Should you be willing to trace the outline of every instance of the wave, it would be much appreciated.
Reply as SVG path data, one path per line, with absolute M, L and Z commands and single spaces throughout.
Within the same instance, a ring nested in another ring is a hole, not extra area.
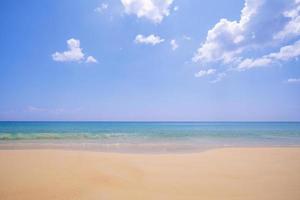
M 67 139 L 101 139 L 120 138 L 124 138 L 137 136 L 139 134 L 135 134 L 129 133 L 131 134 L 121 133 L 12 133 L 1 133 L 0 136 L 0 140 L 39 140 L 48 139 L 52 140 Z

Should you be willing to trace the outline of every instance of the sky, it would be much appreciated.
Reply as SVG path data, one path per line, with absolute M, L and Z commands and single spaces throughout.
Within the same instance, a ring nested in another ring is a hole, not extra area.
M 58 0 L 33 0 L 23 1 L 11 0 L 0 2 L 0 50 L 1 54 L 0 65 L 0 120 L 78 120 L 131 121 L 300 121 L 300 0 L 206 0 L 202 1 L 190 0 Z

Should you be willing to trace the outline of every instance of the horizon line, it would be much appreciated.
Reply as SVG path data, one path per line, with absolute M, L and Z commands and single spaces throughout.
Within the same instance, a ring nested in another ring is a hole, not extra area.
M 220 122 L 226 123 L 226 122 L 230 123 L 237 122 L 250 122 L 255 123 L 253 122 L 259 123 L 270 122 L 268 123 L 277 122 L 282 122 L 286 123 L 291 122 L 296 123 L 300 123 L 300 121 L 298 120 L 0 120 L 0 122 L 116 122 L 114 123 L 119 122 L 130 123 L 130 122 L 141 123 L 188 123 L 213 123 Z

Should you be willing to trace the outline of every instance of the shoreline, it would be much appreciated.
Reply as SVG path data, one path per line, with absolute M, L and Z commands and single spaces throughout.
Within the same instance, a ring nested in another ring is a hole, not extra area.
M 135 154 L 179 154 L 200 153 L 206 151 L 218 149 L 239 148 L 300 148 L 300 144 L 238 144 L 204 143 L 200 144 L 194 143 L 174 143 L 176 142 L 168 143 L 105 143 L 101 143 L 97 141 L 83 141 L 79 140 L 75 141 L 62 140 L 56 141 L 46 140 L 48 141 L 38 140 L 16 140 L 12 141 L 0 141 L 0 151 L 7 150 L 40 150 L 83 151 L 91 152 L 108 153 Z
M 0 150 L 0 198 L 6 200 L 25 199 L 81 199 L 85 200 L 104 199 L 224 199 L 296 199 L 300 198 L 300 147 L 275 147 L 234 148 L 230 147 L 209 150 L 201 152 L 166 154 L 143 154 L 64 150 L 51 150 L 47 149 L 31 150 Z

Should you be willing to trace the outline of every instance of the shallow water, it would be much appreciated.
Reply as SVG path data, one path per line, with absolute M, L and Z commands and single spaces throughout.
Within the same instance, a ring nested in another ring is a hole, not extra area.
M 130 152 L 180 152 L 202 150 L 212 148 L 227 147 L 231 147 L 288 146 L 300 146 L 300 122 L 0 122 L 0 149 L 27 149 L 38 148 L 81 149 L 103 151 Z

